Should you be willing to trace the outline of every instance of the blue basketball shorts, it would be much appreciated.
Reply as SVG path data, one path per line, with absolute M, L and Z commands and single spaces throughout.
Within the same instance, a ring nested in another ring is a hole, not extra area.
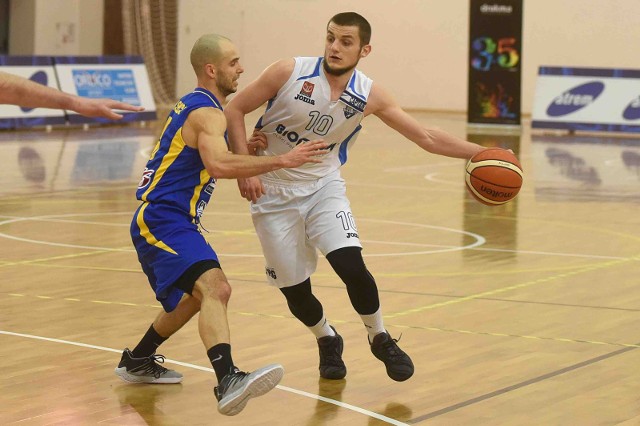
M 151 204 L 145 202 L 136 210 L 130 228 L 132 240 L 138 255 L 138 259 L 158 300 L 167 313 L 173 311 L 185 292 L 173 285 L 189 268 L 197 263 L 207 260 L 219 262 L 217 254 L 204 238 L 195 224 L 190 221 L 190 217 L 180 210 L 167 205 Z

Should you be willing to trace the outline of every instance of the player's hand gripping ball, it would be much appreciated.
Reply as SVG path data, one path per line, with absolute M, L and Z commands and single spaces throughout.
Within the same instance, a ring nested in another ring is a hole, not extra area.
M 521 188 L 523 180 L 523 173 L 522 168 L 518 160 L 510 151 L 499 148 L 488 148 L 473 156 L 467 163 L 465 181 L 467 188 L 474 198 L 483 204 L 491 206 L 501 205 L 515 198 Z

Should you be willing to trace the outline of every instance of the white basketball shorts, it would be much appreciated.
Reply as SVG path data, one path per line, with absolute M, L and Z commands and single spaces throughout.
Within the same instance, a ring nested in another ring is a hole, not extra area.
M 251 214 L 266 262 L 266 275 L 270 284 L 280 288 L 296 285 L 309 278 L 316 268 L 318 256 L 317 249 L 325 255 L 337 249 L 351 246 L 362 247 L 346 193 L 345 183 L 337 170 L 327 176 L 312 182 L 292 182 L 262 178 L 266 194 L 259 198 L 257 203 L 251 205 Z

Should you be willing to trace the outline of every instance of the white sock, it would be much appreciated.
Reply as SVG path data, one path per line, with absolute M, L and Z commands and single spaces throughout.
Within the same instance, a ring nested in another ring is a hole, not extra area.
M 374 337 L 379 334 L 385 332 L 381 311 L 380 307 L 375 313 L 367 315 L 360 315 L 369 335 L 369 341 L 372 342 Z
M 328 322 L 324 314 L 320 321 L 314 326 L 308 327 L 311 332 L 315 335 L 317 339 L 328 336 L 335 336 L 335 333 Z

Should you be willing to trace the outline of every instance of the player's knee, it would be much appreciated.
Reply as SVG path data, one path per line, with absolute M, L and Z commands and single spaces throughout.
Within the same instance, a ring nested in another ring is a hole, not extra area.
M 373 279 L 367 269 L 362 256 L 360 247 L 343 247 L 327 254 L 326 257 L 334 270 L 348 286 L 349 282 L 368 281 Z
M 286 298 L 289 305 L 292 306 L 298 306 L 307 304 L 310 300 L 314 299 L 311 289 L 310 278 L 307 278 L 306 280 L 299 284 L 289 287 L 282 288 L 280 289 L 283 294 Z
M 226 280 L 214 279 L 208 279 L 201 277 L 201 279 L 197 280 L 194 289 L 194 295 L 201 300 L 204 299 L 211 299 L 218 300 L 226 305 L 230 299 L 232 288 Z
M 323 315 L 323 309 L 321 304 L 318 300 L 312 293 L 310 280 L 309 278 L 297 285 L 280 289 L 286 298 L 288 306 L 293 315 L 305 324 L 310 327 L 318 323 L 321 319 Z

